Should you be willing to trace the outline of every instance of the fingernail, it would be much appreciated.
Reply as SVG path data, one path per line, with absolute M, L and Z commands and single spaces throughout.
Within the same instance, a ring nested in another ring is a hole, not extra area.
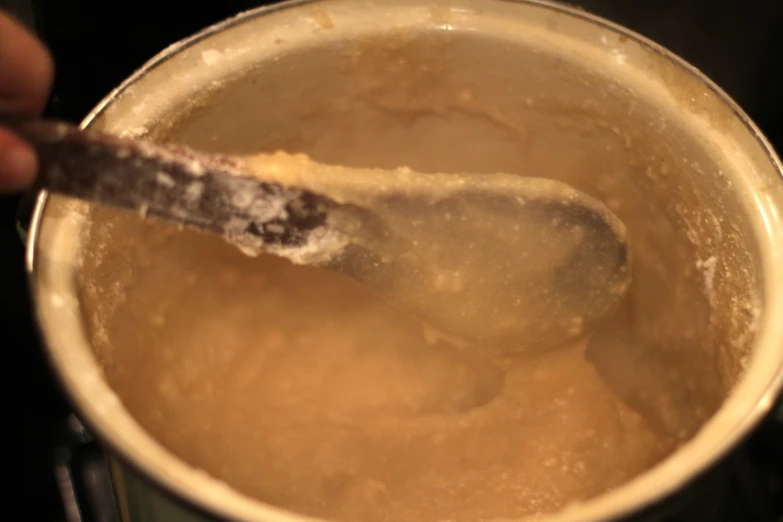
M 4 152 L 0 157 L 0 190 L 6 191 L 23 189 L 33 181 L 35 174 L 37 160 L 34 154 L 30 148 L 25 146 L 15 146 Z

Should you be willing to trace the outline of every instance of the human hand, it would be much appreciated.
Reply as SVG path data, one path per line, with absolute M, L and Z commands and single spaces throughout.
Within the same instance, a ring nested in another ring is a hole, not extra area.
M 0 113 L 12 114 L 37 115 L 42 111 L 47 101 L 53 77 L 53 63 L 50 55 L 44 46 L 18 22 L 0 10 Z M 37 160 L 31 147 L 10 132 L 0 126 L 0 192 L 10 192 L 23 189 L 33 181 L 37 168 Z

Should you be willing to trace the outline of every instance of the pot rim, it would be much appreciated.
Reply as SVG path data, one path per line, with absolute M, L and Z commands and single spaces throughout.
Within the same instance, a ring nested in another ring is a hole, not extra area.
M 625 495 L 626 500 L 611 502 L 627 492 L 629 484 L 644 478 L 655 470 L 660 464 L 612 490 L 587 501 L 566 506 L 561 510 L 535 517 L 540 522 L 611 520 L 630 515 L 669 497 L 679 489 L 691 482 L 741 441 L 769 413 L 783 390 L 783 367 L 781 365 L 764 393 L 752 404 L 748 404 L 745 414 L 736 419 L 737 423 L 733 431 L 714 444 L 712 454 L 697 460 L 689 469 L 674 476 L 662 487 L 643 489 L 640 495 Z M 270 519 L 279 522 L 322 522 L 326 521 L 279 508 L 225 487 L 215 479 L 208 477 L 216 488 L 207 495 L 192 489 L 189 485 L 153 466 L 149 459 L 141 459 L 129 445 L 119 444 L 101 422 L 96 422 L 88 415 L 82 415 L 81 419 L 113 453 L 176 501 L 207 515 L 251 522 Z M 777 172 L 778 181 L 783 181 L 783 164 L 766 137 L 744 111 L 722 89 L 695 67 L 662 46 L 631 30 L 585 11 L 548 0 L 492 0 L 499 3 L 528 4 L 584 21 L 639 44 L 696 79 L 725 105 L 762 148 Z M 123 93 L 169 59 L 206 38 L 256 18 L 275 12 L 312 4 L 326 3 L 330 0 L 287 0 L 276 4 L 250 9 L 212 25 L 167 47 L 150 59 L 102 99 L 82 120 L 80 128 L 88 128 Z M 83 413 L 85 401 L 80 399 L 67 384 L 61 363 L 54 357 L 42 316 L 40 297 L 38 290 L 36 249 L 39 242 L 42 223 L 49 198 L 47 191 L 40 191 L 30 223 L 25 259 L 26 270 L 39 332 L 53 372 L 77 412 Z M 764 325 L 772 320 L 766 310 L 767 301 L 772 301 L 772 293 L 765 295 L 765 309 L 753 346 L 758 347 Z M 197 472 L 193 467 L 169 453 L 183 465 L 175 474 Z M 775 300 L 783 303 L 783 289 L 777 290 Z M 764 260 L 764 271 L 774 262 Z M 768 335 L 762 339 L 768 343 L 772 342 Z M 664 462 L 671 460 L 671 455 L 665 458 Z

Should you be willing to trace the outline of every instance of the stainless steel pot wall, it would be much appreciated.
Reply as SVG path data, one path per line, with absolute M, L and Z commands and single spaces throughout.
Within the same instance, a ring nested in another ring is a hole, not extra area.
M 721 91 L 687 65 L 644 39 L 589 15 L 549 3 L 465 0 L 447 2 L 329 0 L 293 2 L 245 13 L 165 50 L 114 92 L 88 117 L 84 124 L 117 133 L 185 143 L 211 152 L 238 153 L 279 149 L 308 153 L 322 161 L 388 167 L 403 163 L 424 171 L 500 171 L 557 178 L 604 199 L 627 223 L 637 266 L 627 308 L 635 312 L 637 332 L 671 364 L 679 392 L 672 395 L 689 406 L 669 420 L 687 442 L 669 459 L 614 491 L 537 520 L 610 520 L 632 513 L 685 485 L 738 442 L 769 411 L 783 381 L 783 268 L 780 215 L 783 198 L 780 161 L 752 123 Z M 110 350 L 96 350 L 89 340 L 102 331 L 92 318 L 110 313 L 118 290 L 132 280 L 134 243 L 159 240 L 160 230 L 134 217 L 56 197 L 39 197 L 27 256 L 37 312 L 52 363 L 86 423 L 121 459 L 185 501 L 215 517 L 252 521 L 297 521 L 305 519 L 240 494 L 173 455 L 143 429 L 108 386 L 101 367 L 112 363 Z M 431 152 L 425 160 L 413 155 L 408 131 L 415 126 Z

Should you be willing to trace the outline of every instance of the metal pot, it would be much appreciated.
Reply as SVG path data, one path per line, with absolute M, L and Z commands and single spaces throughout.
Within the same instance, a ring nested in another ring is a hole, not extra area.
M 388 167 L 403 163 L 424 171 L 502 171 L 561 179 L 606 201 L 627 223 L 637 263 L 628 308 L 636 311 L 636 328 L 670 363 L 694 408 L 683 427 L 683 446 L 658 466 L 603 495 L 536 519 L 544 522 L 614 520 L 650 508 L 693 481 L 742 440 L 771 409 L 783 383 L 783 246 L 781 162 L 758 130 L 719 88 L 672 54 L 633 33 L 582 12 L 548 2 L 485 0 L 425 1 L 299 0 L 243 13 L 166 49 L 110 94 L 84 121 L 85 126 L 162 141 L 178 141 L 212 152 L 241 153 L 279 148 L 307 152 L 319 160 Z M 102 366 L 111 363 L 111 352 L 94 348 L 95 316 L 111 308 L 112 292 L 133 278 L 133 245 L 159 240 L 160 229 L 128 215 L 41 193 L 31 226 L 27 260 L 36 310 L 52 365 L 86 424 L 111 452 L 117 498 L 126 520 L 183 520 L 302 521 L 307 519 L 242 495 L 177 457 L 149 435 L 105 382 Z M 411 128 L 418 126 L 415 139 L 432 152 L 425 157 L 413 154 Z M 372 117 L 358 117 L 360 106 L 371 111 Z M 337 121 L 347 132 L 330 133 Z

